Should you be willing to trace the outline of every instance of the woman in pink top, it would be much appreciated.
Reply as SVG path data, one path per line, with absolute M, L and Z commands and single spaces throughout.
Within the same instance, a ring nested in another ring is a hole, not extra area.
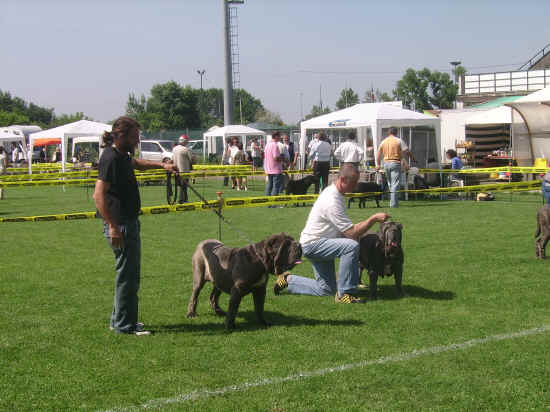
M 272 135 L 272 139 L 266 146 L 264 152 L 264 169 L 268 177 L 268 180 L 265 192 L 266 196 L 276 195 L 280 194 L 283 190 L 282 160 L 282 156 L 279 150 L 278 143 L 280 139 L 280 132 L 276 132 Z

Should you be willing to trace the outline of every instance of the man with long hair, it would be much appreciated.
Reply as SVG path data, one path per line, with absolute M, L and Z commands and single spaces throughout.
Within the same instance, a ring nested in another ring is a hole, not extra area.
M 141 206 L 140 195 L 134 169 L 142 170 L 163 168 L 168 171 L 177 172 L 176 166 L 169 163 L 156 162 L 134 158 L 133 154 L 139 142 L 139 123 L 134 119 L 124 116 L 115 121 L 110 132 L 105 132 L 103 139 L 104 150 L 99 160 L 99 169 L 93 197 L 98 211 L 104 221 L 104 234 L 114 252 L 116 273 L 114 305 L 110 321 L 110 328 L 119 334 L 133 334 L 139 336 L 150 334 L 138 320 L 138 293 L 140 282 L 141 247 L 140 234 L 140 224 L 138 217 Z

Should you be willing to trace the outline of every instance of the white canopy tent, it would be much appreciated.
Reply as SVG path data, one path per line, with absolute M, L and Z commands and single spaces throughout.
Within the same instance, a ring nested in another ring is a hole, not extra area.
M 506 104 L 512 109 L 512 137 L 514 156 L 520 166 L 530 166 L 534 163 L 536 158 L 544 158 L 547 162 L 550 158 L 550 99 L 545 101 L 519 101 Z
M 300 167 L 305 168 L 305 151 L 307 143 L 307 130 L 357 129 L 357 142 L 366 152 L 367 136 L 372 136 L 375 154 L 383 138 L 383 130 L 393 126 L 401 130 L 399 135 L 409 144 L 414 151 L 414 140 L 412 129 L 414 127 L 425 126 L 433 129 L 435 134 L 435 141 L 430 149 L 429 138 L 424 139 L 427 153 L 432 149 L 436 152 L 435 158 L 439 164 L 440 136 L 440 119 L 435 117 L 402 108 L 401 102 L 388 102 L 384 103 L 369 103 L 357 104 L 351 107 L 313 118 L 301 123 L 300 152 Z M 426 163 L 431 157 L 426 154 Z M 408 137 L 406 132 L 408 127 Z
M 203 150 L 206 157 L 207 143 L 208 141 L 208 154 L 218 154 L 223 152 L 225 138 L 235 136 L 243 137 L 243 145 L 246 149 L 246 137 L 251 136 L 265 136 L 266 132 L 243 125 L 229 125 L 222 127 L 212 128 L 203 134 Z M 220 151 L 216 150 L 218 149 L 217 140 L 221 140 Z
M 473 115 L 467 119 L 466 123 L 467 125 L 508 124 L 512 123 L 512 112 L 511 108 L 513 104 L 529 102 L 533 102 L 550 101 L 550 87 L 545 88 L 522 97 L 511 103 L 506 103 L 505 105 Z
M 87 120 L 78 121 L 54 128 L 31 134 L 29 137 L 30 141 L 30 151 L 32 152 L 35 141 L 39 139 L 60 139 L 62 158 L 62 170 L 64 173 L 67 154 L 67 146 L 69 138 L 84 137 L 93 137 L 102 136 L 105 131 L 111 131 L 111 125 Z M 29 159 L 29 173 L 31 173 L 31 162 Z
M 86 136 L 82 137 L 77 137 L 73 138 L 72 143 L 71 157 L 75 157 L 75 149 L 78 144 L 87 143 L 97 143 L 98 145 L 98 153 L 100 157 L 103 150 L 101 147 L 102 140 L 102 136 Z
M 12 129 L 8 127 L 9 128 L 0 128 L 0 144 L 6 148 L 4 144 L 10 142 L 15 142 L 19 143 L 24 153 L 25 158 L 29 157 L 27 154 L 27 147 L 24 134 L 21 131 Z

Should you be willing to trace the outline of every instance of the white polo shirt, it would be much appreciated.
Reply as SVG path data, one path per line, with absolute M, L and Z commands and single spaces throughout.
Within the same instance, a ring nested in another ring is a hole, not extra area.
M 358 163 L 362 161 L 364 153 L 362 149 L 354 142 L 350 141 L 346 141 L 337 148 L 334 153 L 335 156 L 339 161 L 344 162 Z
M 345 200 L 344 194 L 340 193 L 334 184 L 332 184 L 322 191 L 320 195 L 314 204 L 307 220 L 305 227 L 301 233 L 300 241 L 301 245 L 324 238 L 340 238 L 344 237 L 343 233 L 354 226 L 346 213 Z
M 328 142 L 324 141 L 319 141 L 313 145 L 310 152 L 310 156 L 314 161 L 321 162 L 326 162 L 330 161 L 331 154 L 332 150 L 331 146 Z

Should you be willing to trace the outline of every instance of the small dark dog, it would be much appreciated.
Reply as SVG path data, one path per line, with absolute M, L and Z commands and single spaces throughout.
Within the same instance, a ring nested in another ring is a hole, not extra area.
M 354 193 L 365 193 L 382 192 L 381 186 L 373 182 L 358 182 L 357 186 Z M 378 207 L 380 207 L 379 202 L 381 199 L 381 193 L 376 195 L 370 195 L 363 197 L 349 198 L 348 203 L 348 207 L 349 209 L 351 204 L 355 199 L 359 199 L 359 208 L 365 208 L 367 198 L 374 198 Z
M 198 296 L 206 281 L 213 282 L 213 290 L 210 296 L 210 305 L 216 314 L 220 316 L 226 316 L 225 325 L 227 330 L 235 329 L 235 318 L 242 298 L 251 292 L 253 296 L 255 311 L 259 322 L 265 326 L 269 326 L 264 317 L 264 307 L 268 274 L 272 273 L 278 275 L 293 268 L 300 260 L 302 253 L 301 246 L 291 236 L 281 233 L 269 237 L 263 241 L 240 248 L 231 248 L 214 239 L 204 240 L 198 244 L 192 258 L 193 266 L 193 291 L 189 301 L 187 317 L 195 317 Z M 222 291 L 230 294 L 229 307 L 227 314 L 219 307 L 218 301 Z
M 360 239 L 360 275 L 364 267 L 369 272 L 369 291 L 371 299 L 376 299 L 377 295 L 377 281 L 379 277 L 395 275 L 395 284 L 399 295 L 404 297 L 404 292 L 402 286 L 402 277 L 404 258 L 402 247 L 402 224 L 395 222 L 381 223 L 378 233 L 368 232 Z
M 311 185 L 319 182 L 319 176 L 309 175 L 301 179 L 295 180 L 289 180 L 287 184 L 285 193 L 288 195 L 305 195 Z M 297 202 L 294 206 L 298 206 Z M 305 206 L 305 202 L 301 205 Z
M 307 194 L 307 192 L 310 186 L 320 179 L 316 176 L 312 175 L 308 175 L 301 179 L 297 180 L 289 180 L 286 186 L 286 195 L 303 195 Z
M 545 249 L 548 242 L 550 238 L 550 205 L 544 205 L 538 210 L 537 215 L 537 230 L 535 236 L 535 247 L 536 257 L 540 259 L 545 259 Z

